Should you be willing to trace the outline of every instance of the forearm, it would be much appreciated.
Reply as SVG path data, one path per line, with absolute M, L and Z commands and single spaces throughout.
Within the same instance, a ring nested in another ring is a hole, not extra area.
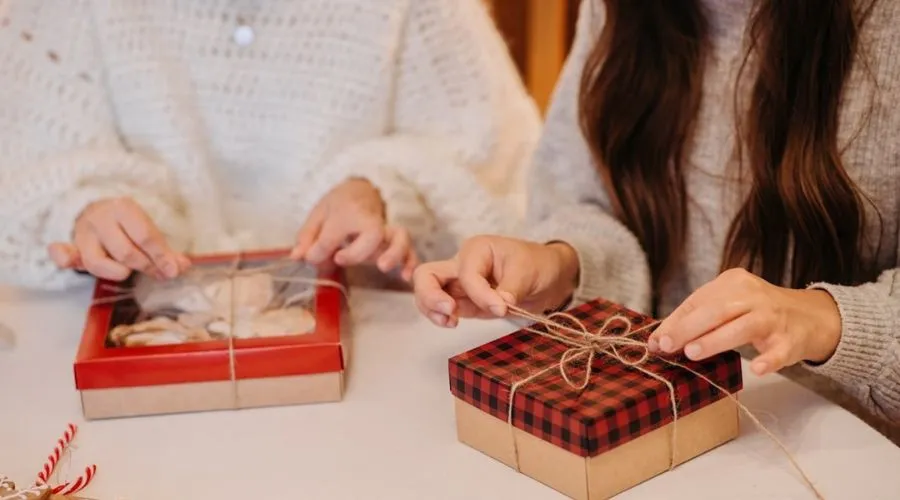
M 900 422 L 900 270 L 893 269 L 883 273 L 877 281 L 853 287 L 818 283 L 810 287 L 828 291 L 836 301 L 841 317 L 841 337 L 833 356 L 822 364 L 805 364 L 810 370 L 833 379 L 874 414 L 895 422 Z

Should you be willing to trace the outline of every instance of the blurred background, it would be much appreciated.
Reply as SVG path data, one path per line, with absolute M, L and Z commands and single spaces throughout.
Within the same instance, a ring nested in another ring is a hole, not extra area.
M 528 88 L 541 110 L 545 110 L 560 70 L 571 46 L 580 0 L 484 0 L 491 12 L 499 29 L 503 33 L 520 73 Z

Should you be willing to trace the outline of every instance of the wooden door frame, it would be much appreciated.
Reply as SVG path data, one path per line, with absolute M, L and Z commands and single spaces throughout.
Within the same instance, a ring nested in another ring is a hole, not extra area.
M 485 0 L 491 11 L 497 25 L 507 42 L 512 56 L 528 89 L 541 110 L 544 110 L 549 102 L 559 74 L 572 43 L 579 0 Z

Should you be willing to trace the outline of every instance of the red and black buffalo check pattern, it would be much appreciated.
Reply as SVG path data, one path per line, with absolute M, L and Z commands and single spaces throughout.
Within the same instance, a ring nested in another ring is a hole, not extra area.
M 595 456 L 672 422 L 673 418 L 669 389 L 663 382 L 605 355 L 598 355 L 593 363 L 594 369 L 589 385 L 582 391 L 571 389 L 556 368 L 516 389 L 513 417 L 514 426 L 580 456 Z M 549 366 L 558 364 L 561 356 L 569 348 L 560 342 L 521 330 L 451 358 L 449 364 L 451 392 L 458 398 L 504 421 L 508 418 L 510 385 Z M 726 396 L 701 378 L 685 370 L 652 358 L 641 367 L 663 377 L 675 386 L 679 417 L 684 416 Z M 742 388 L 741 363 L 737 352 L 729 352 L 703 362 L 691 362 L 682 357 L 672 359 L 702 374 L 733 394 Z M 651 323 L 652 319 L 603 300 L 596 300 L 568 311 L 592 331 L 596 331 L 608 317 L 617 314 L 628 315 L 636 329 Z M 583 380 L 583 364 L 567 371 L 574 380 Z M 648 332 L 633 334 L 633 338 L 646 339 Z

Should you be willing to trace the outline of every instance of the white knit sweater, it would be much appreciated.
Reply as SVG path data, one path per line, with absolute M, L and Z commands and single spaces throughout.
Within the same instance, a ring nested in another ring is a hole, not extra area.
M 0 233 L 0 280 L 26 286 L 58 289 L 77 280 L 75 274 L 56 270 L 45 251 L 49 242 L 70 240 L 74 220 L 87 204 L 104 197 L 131 196 L 145 208 L 177 249 L 204 252 L 290 245 L 308 212 L 329 189 L 351 176 L 366 177 L 383 193 L 390 222 L 409 226 L 422 259 L 449 257 L 460 239 L 476 233 L 505 231 L 518 206 L 522 166 L 539 132 L 539 115 L 516 73 L 506 47 L 480 0 L 116 0 L 0 0 Z

